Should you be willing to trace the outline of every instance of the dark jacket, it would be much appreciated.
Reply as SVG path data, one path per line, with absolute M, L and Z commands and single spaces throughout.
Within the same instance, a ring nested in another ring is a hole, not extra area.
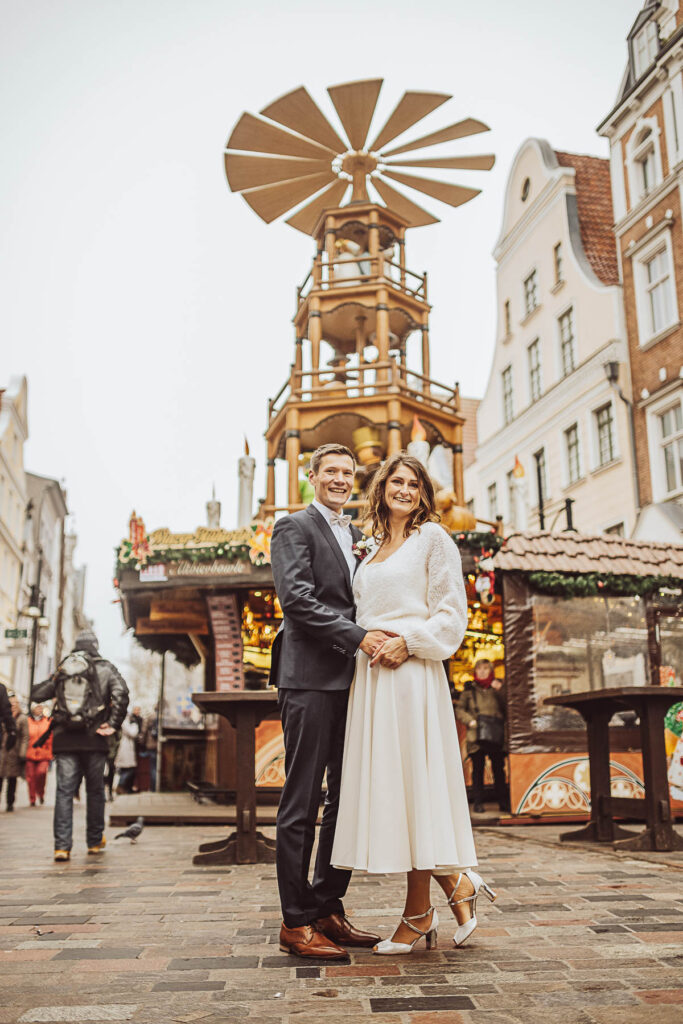
M 271 542 L 271 561 L 276 590 L 283 612 L 283 623 L 273 643 L 270 681 L 284 689 L 344 690 L 349 688 L 354 674 L 356 652 L 367 631 L 355 624 L 355 608 L 349 569 L 343 553 L 325 518 L 312 506 L 276 521 Z M 351 527 L 354 542 L 363 537 L 358 528 Z
M 8 749 L 6 745 L 7 736 L 3 737 L 0 747 L 0 778 L 11 778 L 24 777 L 29 735 L 27 717 L 22 713 L 15 718 L 17 733 L 17 742 Z
M 17 729 L 15 720 L 13 716 L 9 699 L 5 685 L 0 682 L 0 738 L 4 732 L 5 738 L 5 749 L 11 749 L 16 742 L 17 734 Z
M 53 750 L 55 754 L 68 752 L 89 751 L 97 751 L 107 754 L 109 745 L 108 737 L 99 735 L 96 731 L 99 726 L 105 723 L 112 727 L 115 731 L 119 730 L 125 717 L 129 701 L 129 695 L 126 683 L 113 664 L 98 656 L 93 656 L 97 677 L 93 684 L 93 701 L 97 706 L 104 705 L 103 710 L 94 718 L 91 728 L 86 731 L 70 730 L 63 725 L 56 724 L 54 728 Z M 56 687 L 55 675 L 33 688 L 32 700 L 37 703 L 54 698 Z
M 468 755 L 474 753 L 479 750 L 476 725 L 471 727 L 469 723 L 476 720 L 479 714 L 506 718 L 506 705 L 505 686 L 498 691 L 492 687 L 484 688 L 473 682 L 472 686 L 462 692 L 455 707 L 456 718 L 467 726 L 466 742 Z

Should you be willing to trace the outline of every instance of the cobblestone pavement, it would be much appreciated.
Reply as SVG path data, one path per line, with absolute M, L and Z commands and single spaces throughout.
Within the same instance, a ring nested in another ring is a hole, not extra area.
M 137 844 L 112 840 L 101 859 L 85 855 L 83 809 L 76 808 L 75 845 L 70 864 L 52 863 L 51 808 L 20 807 L 11 816 L 0 811 L 0 1022 L 66 1021 L 207 1022 L 257 1021 L 261 1024 L 317 1024 L 322 1021 L 356 1024 L 543 1024 L 671 1024 L 683 1020 L 683 870 L 678 866 L 550 845 L 489 828 L 476 833 L 481 873 L 500 893 L 496 904 L 479 901 L 480 926 L 468 944 L 457 951 L 452 944 L 452 922 L 438 887 L 433 892 L 442 921 L 438 949 L 405 957 L 378 957 L 365 950 L 351 955 L 349 965 L 309 966 L 278 951 L 277 934 L 280 921 L 274 868 L 270 865 L 197 869 L 190 861 L 200 842 L 223 835 L 221 828 L 148 827 Z M 352 916 L 387 936 L 401 909 L 402 877 L 356 877 L 350 887 L 347 905 Z

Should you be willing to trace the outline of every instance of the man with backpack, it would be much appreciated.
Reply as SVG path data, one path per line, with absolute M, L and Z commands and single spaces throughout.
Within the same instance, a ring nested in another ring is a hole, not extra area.
M 89 855 L 101 854 L 105 850 L 104 823 L 105 804 L 104 775 L 110 736 L 121 728 L 128 706 L 129 696 L 126 684 L 114 665 L 100 656 L 97 636 L 87 629 L 76 637 L 74 649 L 62 662 L 50 678 L 33 688 L 32 701 L 40 702 L 54 698 L 53 721 L 53 751 L 57 768 L 57 786 L 54 816 L 54 860 L 69 861 L 72 842 L 73 818 L 73 800 L 83 777 L 86 784 L 86 839 Z

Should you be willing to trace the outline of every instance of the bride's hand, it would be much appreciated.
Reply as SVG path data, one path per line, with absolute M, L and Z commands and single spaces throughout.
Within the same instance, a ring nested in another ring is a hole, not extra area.
M 407 645 L 405 640 L 401 635 L 385 641 L 370 661 L 370 665 L 373 666 L 378 662 L 384 667 L 391 668 L 397 668 L 407 660 L 409 656 Z

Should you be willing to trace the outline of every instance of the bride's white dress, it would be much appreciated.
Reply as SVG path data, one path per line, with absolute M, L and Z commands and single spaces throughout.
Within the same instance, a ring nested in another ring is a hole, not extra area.
M 411 657 L 395 670 L 369 665 L 369 658 L 359 650 L 348 706 L 339 811 L 331 860 L 333 866 L 377 873 L 405 872 L 414 869 L 429 869 L 438 873 L 449 873 L 477 865 L 456 726 L 443 660 L 453 655 L 462 641 L 467 621 L 467 606 L 459 551 L 439 524 L 427 523 L 409 537 L 395 553 L 376 565 L 369 555 L 356 570 L 353 587 L 357 608 L 357 621 L 364 629 L 386 629 L 405 637 Z

